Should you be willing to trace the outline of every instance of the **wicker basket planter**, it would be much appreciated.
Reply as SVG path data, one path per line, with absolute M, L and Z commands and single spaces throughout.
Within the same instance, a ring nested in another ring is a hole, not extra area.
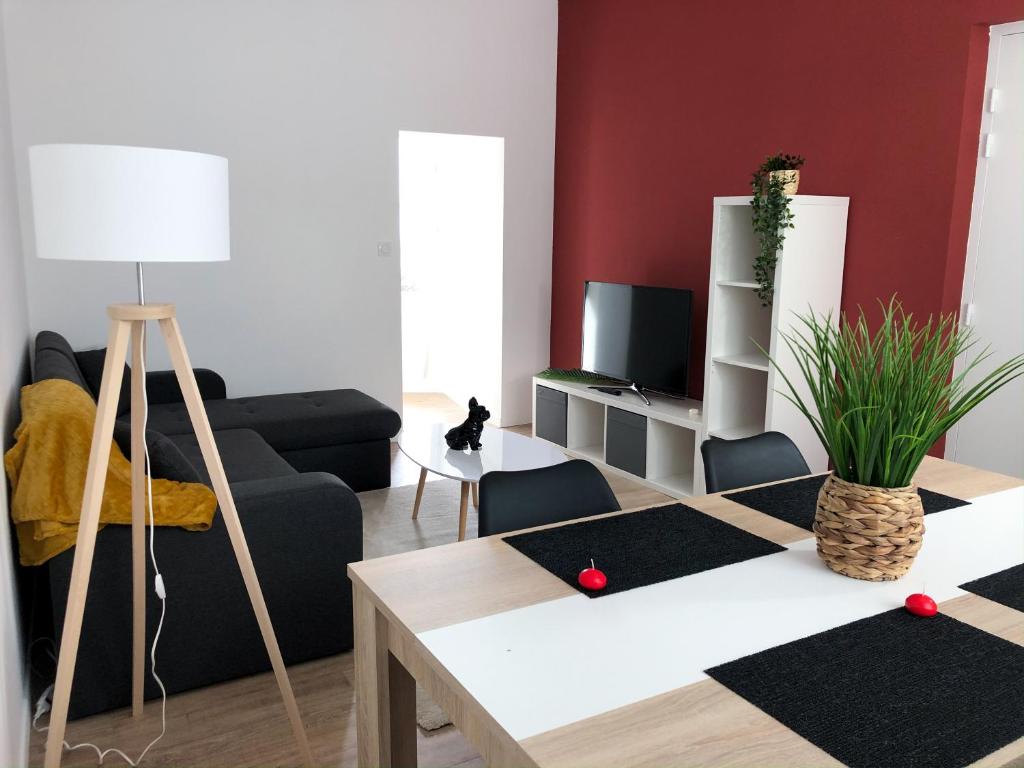
M 772 171 L 768 174 L 770 178 L 780 178 L 783 183 L 783 194 L 790 196 L 797 194 L 800 180 L 800 170 L 796 169 Z
M 845 481 L 831 473 L 819 493 L 813 530 L 816 536 L 818 554 L 830 569 L 849 577 L 872 581 L 888 581 L 900 578 L 909 570 L 922 544 L 924 529 L 922 503 L 915 486 L 899 488 L 882 488 L 862 485 Z

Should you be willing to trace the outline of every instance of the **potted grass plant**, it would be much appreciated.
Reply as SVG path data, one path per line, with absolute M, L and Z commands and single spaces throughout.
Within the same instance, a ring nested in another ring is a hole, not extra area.
M 808 390 L 798 389 L 774 359 L 770 359 L 789 390 L 782 392 L 810 421 L 834 466 L 819 494 L 813 528 L 820 558 L 834 571 L 854 578 L 876 581 L 897 580 L 909 570 L 924 540 L 923 506 L 913 478 L 929 449 L 962 417 L 1004 385 L 1024 373 L 1024 355 L 1017 356 L 977 378 L 973 372 L 991 356 L 988 348 L 976 352 L 977 341 L 969 328 L 960 327 L 954 313 L 918 322 L 894 297 L 882 307 L 881 324 L 872 331 L 862 308 L 854 322 L 842 315 L 836 325 L 830 315 L 802 315 L 794 330 L 782 337 L 793 355 Z M 966 363 L 954 376 L 954 362 L 962 356 Z

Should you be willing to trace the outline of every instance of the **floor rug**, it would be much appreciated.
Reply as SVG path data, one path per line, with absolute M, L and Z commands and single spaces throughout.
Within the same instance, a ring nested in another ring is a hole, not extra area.
M 441 707 L 418 685 L 416 691 L 417 725 L 425 731 L 434 731 L 451 724 L 451 720 Z
M 460 484 L 454 480 L 443 479 L 426 482 L 418 518 L 411 520 L 417 485 L 409 485 L 357 493 L 363 510 L 364 530 L 364 559 L 368 559 L 450 543 L 457 541 L 460 494 Z M 470 502 L 466 538 L 471 539 L 477 537 L 477 516 L 475 507 Z

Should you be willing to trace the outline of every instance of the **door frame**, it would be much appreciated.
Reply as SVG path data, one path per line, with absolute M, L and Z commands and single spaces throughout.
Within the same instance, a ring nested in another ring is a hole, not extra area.
M 1003 39 L 1009 36 L 1024 34 L 1024 20 L 996 25 L 989 27 L 989 44 L 980 130 L 978 140 L 977 161 L 960 308 L 961 325 L 967 313 L 967 307 L 973 303 L 981 245 L 985 195 L 987 191 L 988 161 L 982 150 L 982 137 L 990 132 L 994 113 L 992 109 L 993 87 L 998 68 Z M 944 458 L 956 462 L 960 424 L 956 423 L 947 433 L 945 445 Z M 954 376 L 958 375 L 967 363 L 964 355 L 955 362 Z

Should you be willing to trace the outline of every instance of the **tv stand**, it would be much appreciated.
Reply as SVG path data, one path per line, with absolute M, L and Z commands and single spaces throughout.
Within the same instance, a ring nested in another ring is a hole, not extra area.
M 602 469 L 622 475 L 677 499 L 703 492 L 703 471 L 699 450 L 704 430 L 702 402 L 644 391 L 635 385 L 594 385 L 534 377 L 534 394 L 533 433 L 535 437 L 557 444 L 570 456 L 589 460 Z M 638 394 L 641 400 L 600 391 L 602 388 Z

